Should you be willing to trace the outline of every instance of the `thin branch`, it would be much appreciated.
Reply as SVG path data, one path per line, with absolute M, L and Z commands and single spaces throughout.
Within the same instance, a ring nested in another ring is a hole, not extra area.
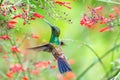
M 95 61 L 91 64 L 79 75 L 78 76 L 76 79 L 76 80 L 80 80 L 80 78 L 82 78 L 93 66 L 99 62 L 99 60 L 98 60 L 96 61 Z M 113 51 L 119 48 L 120 46 L 120 44 L 115 46 L 109 50 L 103 55 L 99 58 L 102 60 L 104 58 Z
M 104 64 L 97 53 L 96 52 L 92 47 L 87 44 L 84 45 L 89 48 L 95 55 L 102 66 L 107 75 L 108 75 L 108 73 Z
M 1 6 L 4 0 L 1 0 L 0 5 Z
M 120 3 L 118 2 L 112 1 L 102 0 L 98 0 L 98 1 L 110 3 L 114 4 L 118 4 L 119 6 Z

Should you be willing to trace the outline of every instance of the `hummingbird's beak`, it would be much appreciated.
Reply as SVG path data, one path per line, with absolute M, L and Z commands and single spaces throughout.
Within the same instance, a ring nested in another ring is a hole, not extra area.
M 44 18 L 45 23 L 46 23 L 51 27 L 54 25 L 50 24 L 50 22 L 45 19 Z

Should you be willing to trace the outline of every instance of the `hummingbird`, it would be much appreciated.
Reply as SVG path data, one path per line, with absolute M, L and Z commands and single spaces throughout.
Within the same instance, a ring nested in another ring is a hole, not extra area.
M 68 63 L 66 58 L 64 54 L 62 53 L 64 53 L 60 46 L 65 44 L 63 42 L 59 40 L 60 33 L 60 29 L 58 27 L 54 26 L 51 24 L 46 20 L 44 20 L 51 28 L 51 37 L 49 43 L 41 45 L 36 47 L 28 48 L 29 49 L 40 51 L 51 52 L 54 57 L 57 61 L 59 70 L 62 75 L 63 73 L 72 71 L 69 64 Z

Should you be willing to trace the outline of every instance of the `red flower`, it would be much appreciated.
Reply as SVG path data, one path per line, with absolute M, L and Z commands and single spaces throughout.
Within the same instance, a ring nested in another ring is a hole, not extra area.
M 12 78 L 14 73 L 15 72 L 11 71 L 6 74 L 6 75 L 8 78 Z
M 29 79 L 25 76 L 21 78 L 23 79 L 21 80 L 27 80 Z
M 33 13 L 33 16 L 37 18 L 44 19 L 44 15 L 43 17 L 42 15 L 37 13 Z
M 33 65 L 37 68 L 48 68 L 48 64 L 49 65 L 47 61 L 40 61 L 38 62 L 37 62 Z
M 50 66 L 51 69 L 54 69 L 58 67 L 55 65 Z
M 48 61 L 48 64 L 51 64 L 51 61 Z
M 9 22 L 8 20 L 8 28 L 14 28 L 16 23 L 18 22 L 14 20 L 10 20 Z
M 99 6 L 97 7 L 93 9 L 97 11 L 99 10 L 102 10 L 104 8 L 101 6 Z
M 5 55 L 2 56 L 3 59 L 7 59 L 8 57 Z
M 18 22 L 15 20 L 11 20 L 7 22 L 11 24 L 16 24 Z
M 74 64 L 76 62 L 72 59 L 68 61 L 70 65 L 71 64 Z
M 69 4 L 71 3 L 69 2 L 62 2 L 58 0 L 54 0 L 55 3 L 58 4 L 62 5 Z
M 32 38 L 38 39 L 40 36 L 38 35 L 32 35 Z
M 118 7 L 116 6 L 115 5 L 114 10 L 117 14 L 120 14 L 120 11 Z
M 7 14 L 5 10 L 3 13 L 3 16 L 6 16 Z
M 73 0 L 75 2 L 78 0 Z
M 0 36 L 1 39 L 5 40 L 9 40 L 11 38 L 7 35 L 2 35 L 4 36 Z
M 66 5 L 71 3 L 69 2 L 62 2 L 58 0 L 54 0 L 55 4 L 57 4 L 67 7 L 69 9 L 71 9 L 71 6 Z
M 37 19 L 33 17 L 29 20 L 34 20 Z
M 12 6 L 13 10 L 17 10 L 18 9 L 14 6 Z
M 116 17 L 115 16 L 114 14 L 109 14 L 109 19 L 112 20 Z
M 16 64 L 12 65 L 12 67 L 10 69 L 10 71 L 15 72 L 19 72 L 23 70 L 23 68 L 21 64 Z
M 89 21 L 89 19 L 85 14 L 80 22 L 80 24 L 88 27 L 89 28 L 93 27 L 91 26 L 94 25 L 95 21 L 94 19 L 90 19 Z
M 18 14 L 20 15 L 16 15 L 12 17 L 14 19 L 23 17 L 22 16 L 22 14 Z
M 11 50 L 16 53 L 21 51 L 20 50 L 20 49 L 15 46 L 12 46 Z
M 106 19 L 103 15 L 102 17 L 101 15 L 100 20 L 101 21 L 100 24 L 104 24 L 108 22 L 109 21 L 107 17 Z
M 66 72 L 66 74 L 64 76 L 60 74 L 57 74 L 57 78 L 60 80 L 73 80 L 76 76 L 74 73 L 70 72 Z
M 111 28 L 110 27 L 107 27 L 103 28 L 99 31 L 102 32 L 103 32 L 111 30 Z
M 72 72 L 66 72 L 66 75 L 65 75 L 68 79 L 72 79 L 76 77 L 76 75 Z
M 39 74 L 39 70 L 32 70 L 31 73 L 33 74 L 37 74 L 35 75 Z

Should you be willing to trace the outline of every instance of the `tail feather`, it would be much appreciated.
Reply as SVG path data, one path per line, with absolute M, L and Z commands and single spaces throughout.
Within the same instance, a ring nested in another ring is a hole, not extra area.
M 63 73 L 71 71 L 70 65 L 65 61 L 63 59 L 59 58 L 58 59 L 58 66 L 60 73 Z

